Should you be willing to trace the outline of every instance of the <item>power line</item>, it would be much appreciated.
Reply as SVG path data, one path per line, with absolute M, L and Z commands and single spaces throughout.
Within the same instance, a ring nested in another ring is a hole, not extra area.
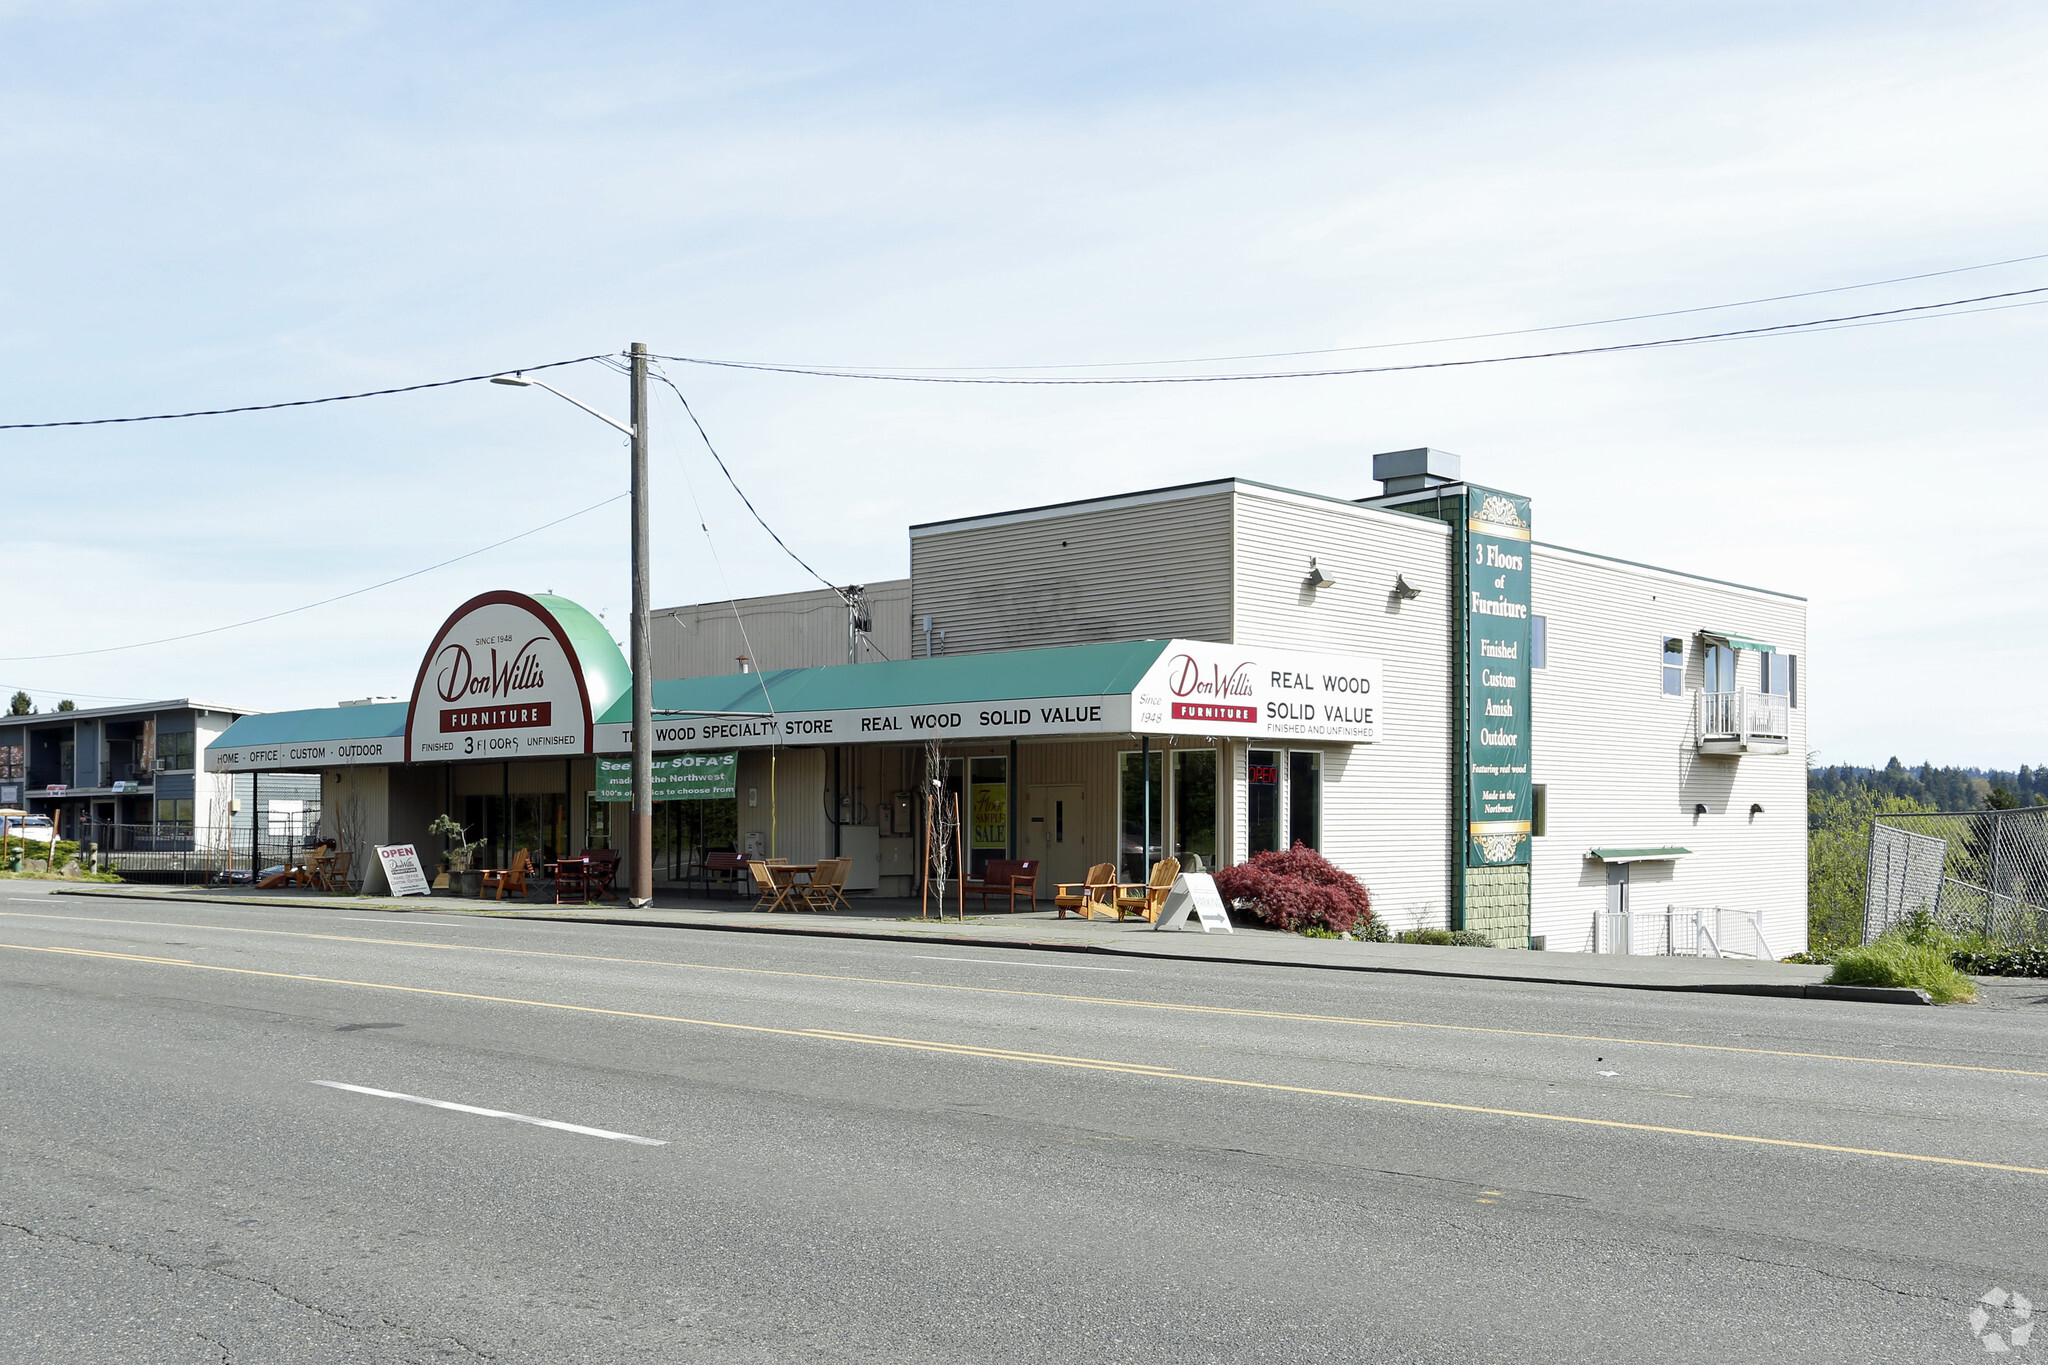
M 678 386 L 662 371 L 657 363 L 651 372 L 675 394 L 706 447 L 728 482 L 760 526 L 789 557 L 819 582 L 839 596 L 851 611 L 855 606 L 852 595 L 844 588 L 829 581 L 793 550 L 765 520 L 737 482 Z M 890 658 L 875 644 L 867 631 L 863 630 L 858 633 L 867 646 L 886 661 Z M 702 524 L 702 513 L 699 507 L 700 522 L 709 540 L 708 524 Z
M 2048 253 L 2044 253 L 1930 272 L 1752 299 L 1577 322 L 1462 335 L 1311 349 L 1156 360 L 1015 365 L 937 366 L 870 366 L 798 365 L 791 368 L 829 370 L 859 369 L 905 373 L 918 373 L 1108 369 L 1179 364 L 1194 365 L 1350 353 L 1536 334 L 1719 311 L 1879 287 L 2048 259 Z
M 673 381 L 656 369 L 655 376 L 676 394 L 692 424 L 728 482 L 759 525 L 789 557 L 820 583 L 837 593 L 840 588 L 828 580 L 792 549 L 767 522 L 738 483 L 712 442 L 687 400 Z M 676 357 L 659 358 L 681 359 Z
M 511 372 L 501 369 L 490 373 L 369 391 L 316 398 L 222 408 L 135 416 L 25 423 L 0 423 L 0 430 L 21 430 L 136 423 L 274 410 L 342 402 L 484 381 Z M 602 359 L 602 356 L 586 356 L 524 367 L 522 372 L 550 369 Z
M 1031 386 L 1113 386 L 1220 383 L 1349 376 L 1453 368 L 1650 349 L 1815 330 L 1832 330 L 1836 325 L 1888 318 L 1904 320 L 1908 315 L 1942 316 L 1933 310 L 2048 293 L 2046 286 L 1943 302 L 1682 337 L 1501 356 L 1331 369 L 1251 372 L 1214 375 L 1084 376 L 1029 377 L 918 374 L 896 371 L 814 368 L 671 355 L 658 358 L 704 366 L 844 379 L 929 384 Z
M 528 537 L 626 498 L 629 494 L 621 493 L 578 511 L 443 561 L 373 584 L 309 603 L 238 622 L 156 639 L 115 646 L 57 653 L 0 658 L 0 662 L 32 661 L 106 654 L 176 642 L 229 631 L 303 612 L 361 595 L 423 575 Z

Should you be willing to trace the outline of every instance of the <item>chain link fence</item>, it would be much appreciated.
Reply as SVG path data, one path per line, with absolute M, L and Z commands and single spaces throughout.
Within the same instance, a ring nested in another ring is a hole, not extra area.
M 1869 942 L 1914 914 L 1925 913 L 1952 933 L 1976 933 L 2012 946 L 2048 946 L 2048 806 L 2021 810 L 1881 815 L 1874 818 L 1870 839 L 1864 902 L 1863 941 Z

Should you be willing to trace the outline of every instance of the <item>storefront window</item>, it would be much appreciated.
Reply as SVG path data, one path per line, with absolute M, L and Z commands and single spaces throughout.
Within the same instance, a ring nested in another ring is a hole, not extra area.
M 596 850 L 611 849 L 610 820 L 611 803 L 598 801 L 594 793 L 587 793 L 584 847 Z M 476 837 L 473 830 L 470 837 Z
M 1174 750 L 1173 755 L 1172 821 L 1174 855 L 1188 872 L 1196 870 L 1195 859 L 1200 859 L 1200 870 L 1212 870 L 1216 867 L 1217 755 L 1216 750 Z
M 1008 857 L 1009 792 L 1008 785 L 1008 760 L 1005 755 L 943 760 L 945 797 L 949 802 L 957 796 L 966 844 L 969 876 L 981 876 L 990 861 Z
M 680 879 L 702 862 L 705 854 L 713 851 L 738 852 L 738 803 L 735 797 L 713 798 L 659 802 L 655 824 L 655 854 L 657 865 L 667 865 L 671 879 Z
M 1120 753 L 1119 816 L 1119 879 L 1129 883 L 1147 881 L 1152 863 L 1160 857 L 1164 827 L 1163 752 L 1152 749 L 1147 766 L 1143 761 L 1147 756 L 1137 751 Z
M 963 817 L 970 822 L 968 837 L 971 870 L 976 876 L 984 873 L 988 861 L 1007 857 L 1009 834 L 1008 760 L 1005 756 L 972 758 L 968 761 L 970 785 L 967 801 L 963 802 Z
M 1321 753 L 1316 751 L 1290 751 L 1289 756 L 1289 789 L 1288 812 L 1289 846 L 1299 843 L 1313 849 L 1320 848 L 1320 817 Z
M 1252 854 L 1277 850 L 1280 846 L 1280 788 L 1281 756 L 1279 751 L 1254 749 L 1249 751 L 1247 772 L 1248 852 Z

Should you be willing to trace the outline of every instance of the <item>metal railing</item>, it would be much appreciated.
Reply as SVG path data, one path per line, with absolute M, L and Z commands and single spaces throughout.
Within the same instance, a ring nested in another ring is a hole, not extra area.
M 2018 810 L 1880 815 L 1872 820 L 1864 893 L 1863 940 L 1869 942 L 1920 913 L 1954 933 L 1978 933 L 2005 944 L 2048 945 L 2048 806 Z
M 127 824 L 99 821 L 80 821 L 75 831 L 82 862 L 98 857 L 102 864 L 129 882 L 189 884 L 248 884 L 263 869 L 302 862 L 308 849 L 319 840 L 317 834 L 308 832 L 253 833 L 250 829 L 196 828 L 191 823 Z M 359 865 L 351 870 L 351 880 L 359 881 L 363 871 Z
M 1595 952 L 1632 955 L 1754 958 L 1758 960 L 1777 960 L 1763 928 L 1761 913 L 1718 907 L 1669 907 L 1663 910 L 1599 911 L 1595 918 Z
M 1782 741 L 1789 740 L 1789 698 L 1783 695 L 1743 690 L 1696 693 L 1696 737 L 1699 741 L 1732 740 L 1744 742 L 1758 738 Z

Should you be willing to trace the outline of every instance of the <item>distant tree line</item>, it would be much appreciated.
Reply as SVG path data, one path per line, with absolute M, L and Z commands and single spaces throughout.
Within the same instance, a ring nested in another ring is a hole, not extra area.
M 1809 796 L 1889 798 L 1913 803 L 1904 809 L 1967 811 L 2048 805 L 2048 766 L 2021 765 L 2016 771 L 1955 767 L 1936 767 L 1928 762 L 1909 768 L 1894 756 L 1882 769 L 1842 765 L 1809 770 Z M 1816 808 L 1810 799 L 1810 829 L 1818 827 L 1812 818 Z

